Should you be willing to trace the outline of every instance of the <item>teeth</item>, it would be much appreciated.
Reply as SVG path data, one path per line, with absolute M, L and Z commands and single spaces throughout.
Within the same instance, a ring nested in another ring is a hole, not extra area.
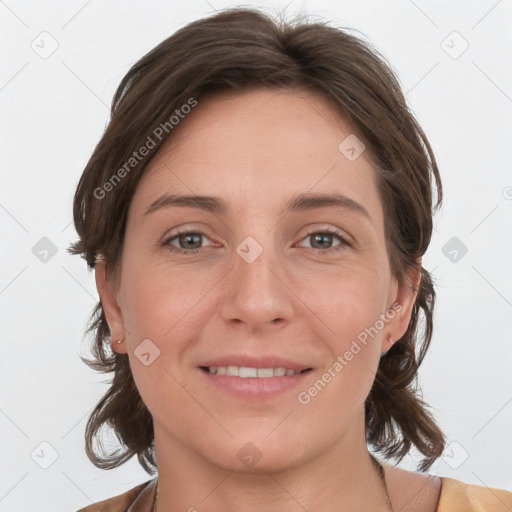
M 224 366 L 211 366 L 206 368 L 209 373 L 216 374 L 234 376 L 245 378 L 268 378 L 278 376 L 284 376 L 300 374 L 300 370 L 287 369 L 283 367 L 269 368 L 254 368 L 250 367 Z
M 240 367 L 238 370 L 238 376 L 244 378 L 252 377 L 253 378 L 258 377 L 258 371 L 256 368 Z
M 274 376 L 274 370 L 271 368 L 262 368 L 257 370 L 257 377 L 263 378 L 272 377 Z
M 228 366 L 227 369 L 226 375 L 234 376 L 238 376 L 239 375 L 239 371 L 238 367 L 234 366 Z

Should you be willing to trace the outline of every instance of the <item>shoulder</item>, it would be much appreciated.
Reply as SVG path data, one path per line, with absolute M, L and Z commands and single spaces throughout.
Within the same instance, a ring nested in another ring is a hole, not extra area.
M 425 473 L 410 471 L 390 465 L 390 464 L 384 461 L 382 463 L 385 470 L 385 475 L 388 487 L 389 496 L 395 510 L 399 510 L 403 512 L 438 512 L 436 508 L 439 502 L 442 488 L 442 478 Z
M 122 494 L 90 505 L 80 509 L 76 512 L 97 512 L 101 509 L 101 512 L 127 512 L 129 507 L 134 504 L 138 497 L 142 497 L 143 491 L 152 487 L 154 480 L 150 480 L 136 486 Z
M 390 498 L 395 509 L 405 512 L 512 512 L 512 492 L 505 490 L 470 484 L 451 478 L 434 476 L 429 474 L 410 471 L 395 467 L 384 462 L 385 473 L 388 483 Z
M 439 504 L 438 512 L 456 512 L 460 511 L 469 512 L 477 511 L 488 512 L 509 512 L 512 508 L 512 492 L 503 489 L 499 489 L 465 483 L 455 479 L 444 477 L 442 479 L 442 489 Z

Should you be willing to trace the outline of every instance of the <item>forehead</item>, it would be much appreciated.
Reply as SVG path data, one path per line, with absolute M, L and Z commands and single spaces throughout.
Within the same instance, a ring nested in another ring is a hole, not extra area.
M 251 89 L 242 92 L 224 91 L 208 95 L 198 100 L 198 105 L 173 130 L 171 135 L 149 166 L 153 168 L 168 160 L 177 161 L 181 158 L 207 159 L 212 154 L 217 160 L 222 153 L 231 160 L 236 159 L 241 161 L 264 162 L 270 154 L 274 159 L 281 154 L 287 161 L 302 160 L 306 152 L 317 155 L 321 153 L 338 158 L 340 154 L 338 146 L 342 139 L 355 132 L 354 128 L 335 111 L 335 106 L 318 94 L 307 90 L 285 89 Z
M 144 196 L 145 203 L 153 201 L 164 192 L 219 196 L 239 202 L 253 198 L 283 202 L 294 195 L 308 191 L 321 193 L 338 192 L 366 202 L 378 201 L 375 173 L 368 152 L 364 151 L 357 159 L 351 161 L 339 147 L 349 137 L 357 137 L 352 126 L 339 115 L 332 104 L 319 95 L 309 91 L 256 89 L 243 92 L 221 92 L 199 99 L 198 104 L 174 129 L 171 135 L 148 166 L 138 188 L 134 202 Z

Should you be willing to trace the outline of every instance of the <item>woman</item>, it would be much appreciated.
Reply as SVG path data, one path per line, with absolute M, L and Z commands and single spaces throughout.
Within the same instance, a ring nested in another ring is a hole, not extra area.
M 435 291 L 421 260 L 430 242 L 433 210 L 441 203 L 442 189 L 435 157 L 425 136 L 408 109 L 396 78 L 376 51 L 344 31 L 317 23 L 276 23 L 258 11 L 235 8 L 187 25 L 147 54 L 129 71 L 116 92 L 111 120 L 80 180 L 74 203 L 74 217 L 79 239 L 71 251 L 83 255 L 94 270 L 100 298 L 91 327 L 95 337 L 93 368 L 114 374 L 112 385 L 89 419 L 86 434 L 87 455 L 98 468 L 115 468 L 136 454 L 147 473 L 159 475 L 119 496 L 83 509 L 109 511 L 333 511 L 350 510 L 437 512 L 511 509 L 512 493 L 426 474 L 445 447 L 445 437 L 415 389 L 417 371 L 431 340 Z M 368 445 L 385 457 L 401 460 L 413 446 L 424 456 L 417 472 L 404 471 L 371 455 Z M 125 451 L 105 455 L 92 446 L 105 424 L 113 428 Z

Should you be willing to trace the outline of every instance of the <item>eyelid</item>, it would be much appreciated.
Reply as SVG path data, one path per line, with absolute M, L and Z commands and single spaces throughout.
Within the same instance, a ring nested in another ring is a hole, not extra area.
M 186 229 L 183 231 L 178 230 L 171 234 L 164 236 L 161 242 L 161 246 L 165 248 L 170 252 L 174 254 L 188 256 L 204 252 L 204 250 L 210 247 L 215 247 L 215 242 L 210 246 L 192 249 L 183 249 L 179 247 L 176 247 L 171 244 L 171 241 L 177 238 L 182 235 L 194 234 L 207 239 L 211 240 L 211 237 L 199 230 Z
M 200 228 L 195 228 L 187 224 L 172 229 L 163 236 L 161 242 L 161 246 L 167 246 L 173 252 L 185 254 L 193 254 L 201 252 L 209 247 L 215 247 L 219 243 L 215 241 L 214 237 L 209 234 L 208 229 Z M 302 234 L 298 241 L 294 245 L 298 244 L 306 239 L 310 236 L 316 234 L 329 234 L 339 239 L 340 243 L 330 248 L 324 249 L 318 249 L 310 247 L 302 247 L 305 249 L 321 254 L 328 254 L 342 250 L 343 246 L 353 247 L 353 241 L 351 236 L 336 226 L 325 226 L 307 227 L 306 233 Z M 181 249 L 170 244 L 170 241 L 187 234 L 195 234 L 208 239 L 214 243 L 210 246 L 202 247 L 198 249 Z
M 195 228 L 187 224 L 178 226 L 166 232 L 162 238 L 162 242 L 163 242 L 182 234 L 192 233 L 201 234 L 212 240 L 215 238 L 208 232 L 208 229 L 202 228 Z M 344 231 L 336 227 L 320 226 L 321 227 L 306 228 L 306 232 L 301 237 L 299 241 L 311 234 L 315 234 L 321 232 L 330 232 L 344 238 L 347 242 L 351 240 L 351 237 Z
M 346 245 L 353 248 L 353 241 L 351 236 L 344 231 L 339 228 L 331 226 L 324 226 L 322 227 L 318 227 L 308 228 L 305 234 L 300 238 L 299 242 L 304 240 L 313 234 L 324 233 L 330 234 L 334 236 L 339 238 L 341 242 L 340 245 Z M 331 250 L 336 250 L 335 247 L 323 250 L 317 249 L 312 249 L 312 250 L 325 253 Z
M 167 241 L 180 235 L 189 233 L 200 234 L 208 238 L 213 241 L 214 237 L 210 234 L 208 229 L 203 227 L 199 228 L 196 228 L 187 223 L 183 225 L 178 226 L 167 231 L 163 236 L 161 240 L 162 243 L 166 243 Z
M 306 233 L 303 237 L 313 234 L 321 232 L 330 232 L 344 238 L 348 242 L 354 243 L 354 241 L 351 235 L 346 231 L 342 229 L 335 225 L 327 224 L 323 224 L 319 224 L 311 225 L 306 226 Z

